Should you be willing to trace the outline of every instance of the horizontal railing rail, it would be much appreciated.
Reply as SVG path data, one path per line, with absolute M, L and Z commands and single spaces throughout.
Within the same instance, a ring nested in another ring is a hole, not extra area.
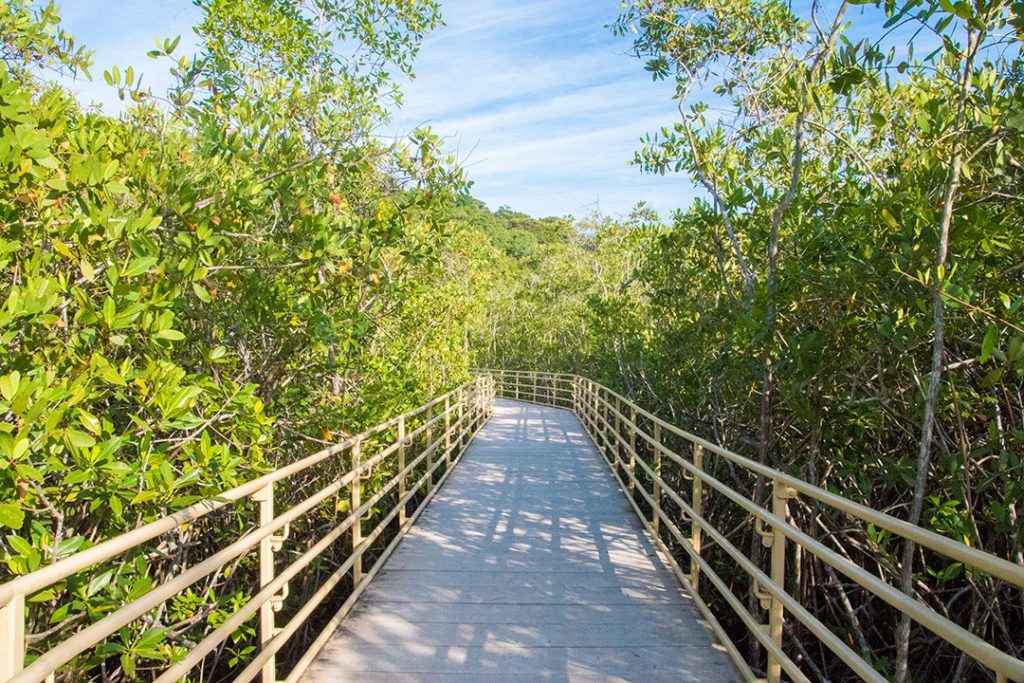
M 161 682 L 181 680 L 258 612 L 258 650 L 234 680 L 248 681 L 260 674 L 263 683 L 278 681 L 276 655 L 344 579 L 350 579 L 351 593 L 283 680 L 297 681 L 451 471 L 470 441 L 492 412 L 495 388 L 491 376 L 480 376 L 421 406 L 291 464 L 33 572 L 0 585 L 0 682 L 33 683 L 50 679 L 79 656 L 196 583 L 254 549 L 258 553 L 259 581 L 246 603 L 188 650 L 185 656 L 154 678 Z M 244 501 L 252 501 L 258 513 L 258 525 L 233 542 L 166 579 L 162 584 L 126 603 L 39 655 L 26 666 L 26 598 L 192 523 L 220 509 Z M 343 518 L 281 571 L 275 573 L 275 552 L 281 549 L 290 525 L 347 489 L 349 509 Z M 287 594 L 289 582 L 334 544 L 349 537 L 348 556 L 281 627 L 274 620 Z M 281 513 L 274 512 L 274 486 L 327 461 L 343 461 L 345 472 Z M 364 556 L 397 520 L 398 531 L 369 567 L 363 567 Z M 391 474 L 363 501 L 363 485 L 376 470 Z M 377 525 L 364 535 L 364 519 L 376 509 Z M 373 442 L 379 450 L 367 454 L 362 447 Z M 385 511 L 379 507 L 392 498 L 394 503 Z M 418 506 L 410 513 L 408 507 L 419 498 Z
M 569 375 L 537 371 L 513 371 L 497 369 L 473 369 L 472 372 L 493 377 L 496 393 L 506 398 L 575 410 L 575 376 Z
M 864 681 L 886 680 L 863 655 L 853 649 L 786 589 L 788 549 L 797 547 L 904 614 L 964 654 L 991 670 L 997 681 L 1024 681 L 1024 661 L 998 648 L 916 598 L 910 596 L 796 526 L 789 506 L 801 496 L 856 520 L 910 540 L 927 549 L 1024 590 L 1024 567 L 886 514 L 731 451 L 665 421 L 616 392 L 587 378 L 566 374 L 488 369 L 476 371 L 494 378 L 496 396 L 573 409 L 604 456 L 624 493 L 734 662 L 745 681 L 758 680 L 747 661 L 700 594 L 701 577 L 708 580 L 767 654 L 767 679 L 772 682 L 781 680 L 783 672 L 793 681 L 808 681 L 806 673 L 783 647 L 783 633 L 787 618 L 795 619 Z M 767 572 L 705 516 L 706 497 L 714 492 L 740 509 L 771 553 Z M 702 544 L 706 537 L 748 575 L 761 608 L 767 611 L 767 624 L 749 610 L 704 556 Z M 715 476 L 704 463 L 708 453 L 763 480 L 769 493 L 769 510 Z M 675 464 L 689 481 L 689 491 L 679 491 L 663 474 L 664 465 Z M 682 549 L 689 561 L 688 572 L 681 569 L 666 540 Z M 668 445 L 669 436 L 688 445 L 688 453 Z M 674 516 L 664 510 L 669 502 L 682 513 Z M 641 500 L 651 512 L 643 513 Z

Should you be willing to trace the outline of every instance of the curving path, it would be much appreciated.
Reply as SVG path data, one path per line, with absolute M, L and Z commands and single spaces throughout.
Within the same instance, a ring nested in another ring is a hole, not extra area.
M 393 681 L 692 681 L 706 683 L 738 680 L 735 671 L 706 628 L 699 623 L 691 602 L 661 561 L 607 467 L 575 416 L 570 411 L 498 399 L 492 420 L 481 430 L 449 479 L 302 680 L 318 683 Z

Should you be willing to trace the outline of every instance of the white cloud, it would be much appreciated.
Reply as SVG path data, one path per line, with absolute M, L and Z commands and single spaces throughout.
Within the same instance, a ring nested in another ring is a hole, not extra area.
M 503 204 L 537 215 L 577 213 L 599 208 L 610 214 L 625 213 L 642 198 L 664 213 L 690 202 L 695 191 L 684 176 L 663 178 L 644 175 L 629 163 L 644 133 L 675 121 L 671 84 L 653 83 L 638 61 L 628 55 L 629 40 L 614 37 L 604 25 L 614 19 L 618 4 L 612 0 L 534 2 L 448 0 L 442 7 L 448 25 L 426 40 L 416 67 L 417 79 L 405 87 L 405 107 L 397 113 L 390 130 L 397 133 L 427 123 L 463 154 L 472 149 L 466 164 L 476 195 L 494 208 Z
M 629 40 L 615 38 L 604 25 L 615 19 L 618 0 L 441 0 L 446 25 L 427 37 L 415 66 L 418 78 L 404 86 L 405 104 L 382 134 L 401 135 L 423 124 L 431 125 L 465 160 L 471 178 L 475 181 L 474 194 L 496 208 L 503 204 L 536 215 L 578 214 L 599 207 L 608 214 L 625 213 L 642 198 L 664 212 L 689 203 L 694 191 L 685 177 L 651 177 L 628 165 L 643 133 L 674 121 L 671 83 L 653 83 L 636 59 L 628 55 Z M 145 56 L 156 38 L 183 36 L 179 53 L 192 54 L 196 40 L 191 28 L 200 15 L 189 0 L 121 0 L 115 5 L 95 0 L 66 0 L 62 11 L 67 29 L 96 52 L 95 80 L 69 84 L 83 102 L 100 102 L 107 112 L 116 113 L 124 107 L 101 78 L 104 68 L 133 65 L 156 92 L 172 84 L 167 61 L 152 61 Z

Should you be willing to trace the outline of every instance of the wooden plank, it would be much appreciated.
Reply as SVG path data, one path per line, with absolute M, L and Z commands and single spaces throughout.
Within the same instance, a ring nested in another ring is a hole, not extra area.
M 453 474 L 303 679 L 322 683 L 355 680 L 443 681 L 506 680 L 606 681 L 621 680 L 732 681 L 738 678 L 727 658 L 696 618 L 692 603 L 663 564 L 577 419 L 568 411 L 498 399 L 493 418 L 477 436 Z

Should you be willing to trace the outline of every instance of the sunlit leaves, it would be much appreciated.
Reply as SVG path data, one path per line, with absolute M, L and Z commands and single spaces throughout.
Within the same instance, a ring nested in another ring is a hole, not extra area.
M 136 105 L 119 119 L 81 110 L 67 93 L 38 84 L 33 73 L 0 66 L 0 165 L 5 227 L 0 252 L 0 525 L 12 531 L 0 546 L 7 571 L 23 573 L 168 512 L 221 492 L 277 463 L 304 454 L 325 426 L 375 424 L 463 377 L 466 362 L 455 326 L 462 324 L 468 286 L 441 267 L 452 240 L 445 209 L 463 188 L 463 178 L 432 133 L 419 130 L 407 144 L 384 145 L 365 137 L 366 127 L 385 117 L 392 66 L 407 73 L 420 39 L 438 20 L 436 3 L 359 1 L 315 4 L 330 16 L 326 33 L 308 20 L 311 4 L 292 14 L 289 3 L 231 2 L 209 2 L 197 58 L 172 57 L 177 86 L 168 94 L 146 92 L 134 67 L 112 67 L 103 77 Z M 194 602 L 181 595 L 167 611 L 183 623 L 172 633 L 136 622 L 73 663 L 85 673 L 101 665 L 125 678 L 184 655 L 183 643 L 245 602 L 248 593 L 213 586 Z M 143 547 L 115 569 L 105 566 L 31 597 L 30 629 L 55 642 L 93 618 L 151 589 L 147 561 L 164 562 L 165 552 Z M 21 33 L 0 19 L 5 60 L 46 55 L 73 68 L 67 37 L 53 30 L 55 10 L 44 8 L 35 15 L 13 2 Z M 247 519 L 244 508 L 227 514 L 228 525 L 187 544 L 174 562 L 191 563 Z M 339 37 L 364 43 L 364 59 L 352 64 L 326 43 Z M 241 629 L 231 652 L 236 665 L 252 652 L 250 630 Z M 159 41 L 151 57 L 170 59 L 178 40 Z M 276 60 L 288 73 L 258 67 L 263 56 Z M 233 570 L 241 579 L 252 567 L 245 561 Z

